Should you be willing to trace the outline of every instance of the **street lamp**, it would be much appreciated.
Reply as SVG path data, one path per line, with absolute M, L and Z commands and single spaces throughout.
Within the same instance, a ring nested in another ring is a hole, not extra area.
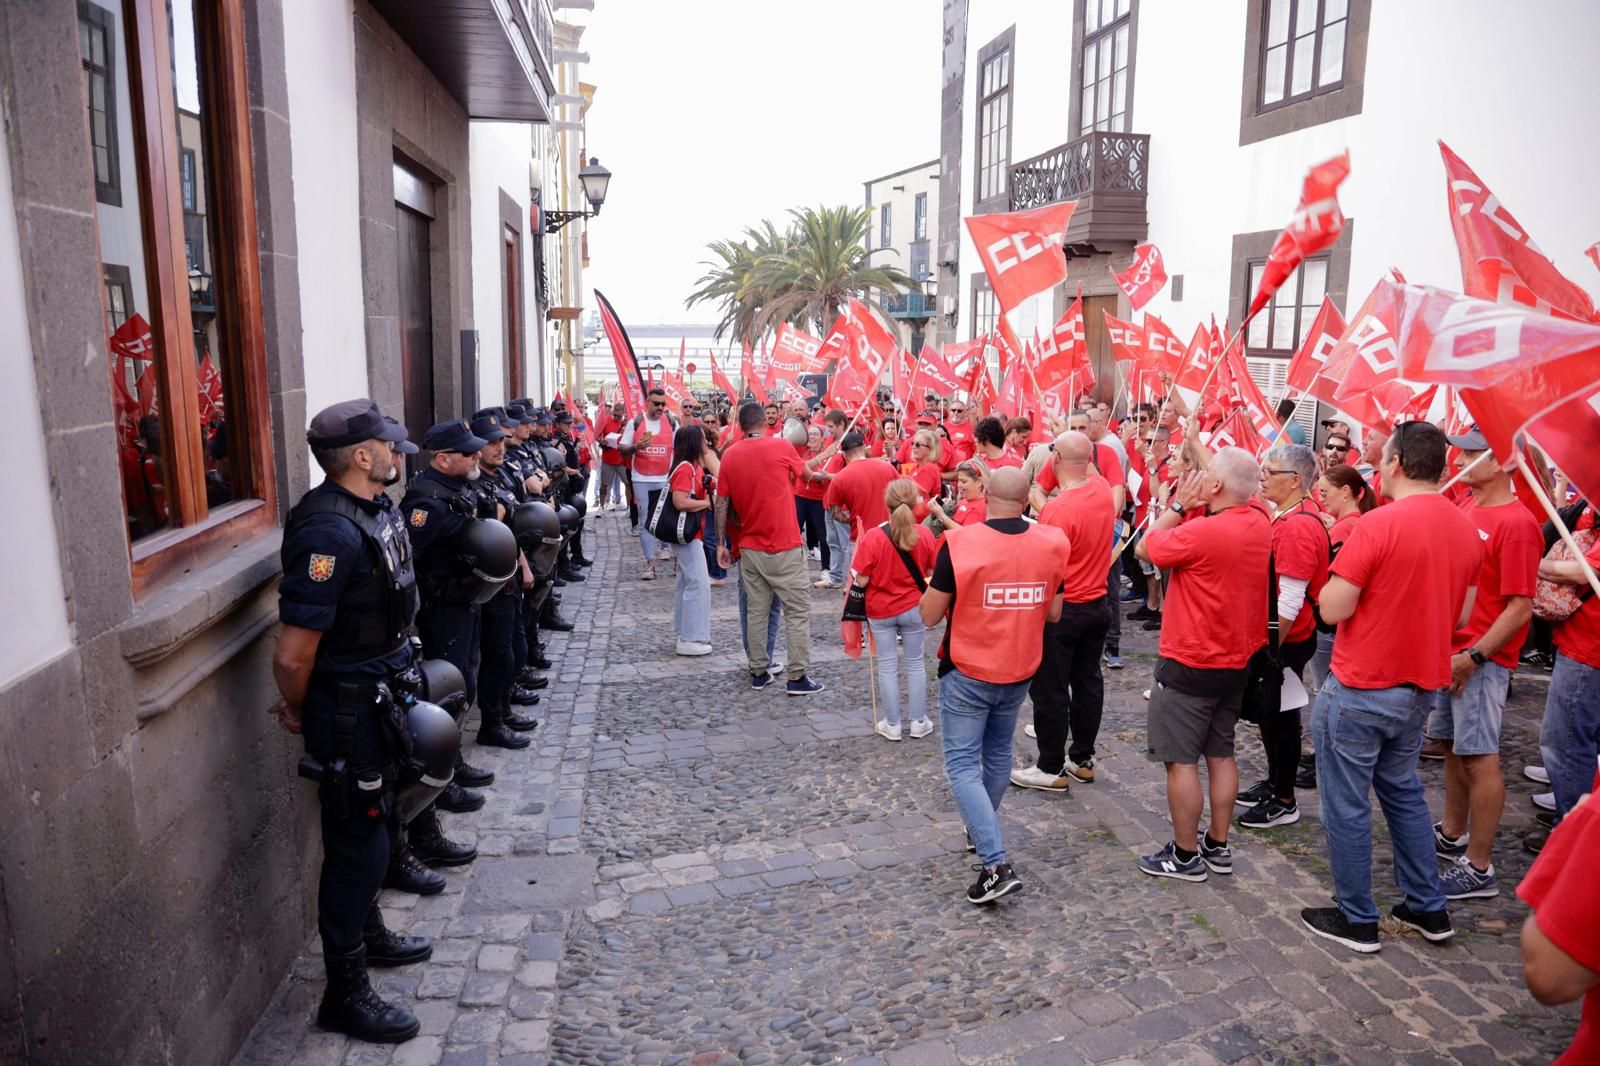
M 188 273 L 188 279 L 192 304 L 208 304 L 211 298 L 212 276 L 197 267 L 191 267 Z
M 608 188 L 612 173 L 598 162 L 597 158 L 591 157 L 588 164 L 579 171 L 578 177 L 586 198 L 593 209 L 592 211 L 545 211 L 545 233 L 556 232 L 568 223 L 577 219 L 597 216 L 607 196 Z

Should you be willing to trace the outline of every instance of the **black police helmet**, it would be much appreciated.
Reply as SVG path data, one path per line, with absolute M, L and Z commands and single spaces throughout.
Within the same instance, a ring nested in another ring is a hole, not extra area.
M 580 519 L 585 518 L 587 511 L 587 503 L 585 498 L 581 495 L 574 495 L 569 499 L 568 503 L 577 513 Z
M 542 450 L 547 469 L 553 472 L 558 471 L 566 466 L 565 455 L 560 449 L 550 446 L 544 446 Z
M 466 577 L 475 580 L 478 587 L 472 598 L 474 602 L 481 604 L 492 598 L 515 574 L 518 561 L 518 548 L 516 539 L 509 526 L 497 521 L 473 521 L 462 533 L 457 545 L 457 560 Z
M 531 556 L 546 542 L 559 543 L 561 532 L 560 520 L 556 510 L 547 503 L 531 499 L 518 505 L 512 514 L 511 527 L 522 550 Z
M 400 760 L 398 774 L 400 783 L 396 793 L 397 811 L 402 824 L 407 823 L 437 798 L 452 778 L 460 745 L 461 727 L 453 715 L 436 703 L 418 699 L 407 710 L 405 726 L 410 752 Z
M 570 504 L 563 504 L 557 510 L 563 535 L 569 535 L 576 531 L 581 521 L 579 514 Z
M 443 707 L 459 720 L 467 708 L 465 681 L 462 672 L 452 663 L 445 659 L 431 659 L 419 662 L 417 669 L 423 679 L 419 698 Z

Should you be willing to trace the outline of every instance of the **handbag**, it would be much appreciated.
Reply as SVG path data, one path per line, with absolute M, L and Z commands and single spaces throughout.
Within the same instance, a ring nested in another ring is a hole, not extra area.
M 1564 622 L 1577 612 L 1593 593 L 1593 589 L 1586 584 L 1576 586 L 1540 578 L 1536 582 L 1533 609 L 1534 616 L 1548 623 Z M 1600 535 L 1600 529 L 1592 528 L 1571 533 L 1581 552 L 1587 553 Z M 1570 561 L 1576 558 L 1564 542 L 1558 539 L 1543 558 L 1550 561 Z
M 689 513 L 679 511 L 673 504 L 670 486 L 657 490 L 653 490 L 647 503 L 649 508 L 648 529 L 655 538 L 666 543 L 682 545 L 692 543 L 701 529 L 704 511 Z M 680 468 L 689 463 L 681 463 Z
M 1253 654 L 1247 665 L 1247 675 L 1239 716 L 1241 720 L 1259 725 L 1270 715 L 1281 711 L 1284 668 L 1280 652 L 1280 620 L 1277 608 L 1277 580 L 1274 562 L 1269 558 L 1268 609 L 1268 643 Z

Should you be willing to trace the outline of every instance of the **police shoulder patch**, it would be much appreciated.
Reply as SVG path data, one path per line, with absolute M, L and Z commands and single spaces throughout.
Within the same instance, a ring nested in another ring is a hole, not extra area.
M 428 518 L 428 512 L 424 509 L 419 507 L 412 510 L 409 517 L 410 525 L 417 528 L 421 528 L 425 525 Z
M 309 558 L 308 575 L 313 582 L 322 582 L 328 580 L 333 575 L 337 556 L 312 553 Z

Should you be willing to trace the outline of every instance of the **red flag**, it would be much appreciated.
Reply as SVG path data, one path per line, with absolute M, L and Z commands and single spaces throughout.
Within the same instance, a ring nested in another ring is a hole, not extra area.
M 209 422 L 224 415 L 224 399 L 222 379 L 216 368 L 208 351 L 203 355 L 197 368 L 197 393 L 199 414 L 202 422 Z
M 1154 374 L 1164 373 L 1175 377 L 1183 368 L 1186 349 L 1184 345 L 1165 323 L 1156 316 L 1148 313 L 1144 316 L 1144 333 L 1143 368 Z
M 755 368 L 752 350 L 749 344 L 743 344 L 741 354 L 740 369 L 741 377 L 747 386 L 752 379 L 758 377 Z
M 1234 405 L 1241 408 L 1258 433 L 1265 439 L 1274 439 L 1281 427 L 1265 396 L 1250 373 L 1248 362 L 1242 349 L 1237 345 L 1228 349 L 1223 361 L 1231 371 L 1231 397 Z
M 682 402 L 687 399 L 692 399 L 692 394 L 679 376 L 675 374 L 663 371 L 662 378 L 660 384 L 666 395 L 669 409 L 681 419 L 683 415 Z
M 1600 269 L 1600 241 L 1590 246 L 1585 250 L 1585 254 L 1593 261 L 1597 268 Z
M 1380 281 L 1359 310 L 1350 319 L 1346 331 L 1329 353 L 1325 374 L 1336 386 L 1333 393 L 1335 402 L 1365 426 L 1386 430 L 1394 425 L 1394 414 L 1412 399 L 1412 389 L 1398 382 L 1399 354 L 1398 338 L 1400 301 L 1396 284 L 1386 279 Z
M 948 397 L 963 387 L 960 377 L 940 352 L 936 352 L 933 348 L 926 345 L 916 357 L 918 362 L 917 381 L 941 395 Z
M 1048 391 L 1066 383 L 1080 367 L 1086 367 L 1089 363 L 1082 310 L 1081 292 L 1049 334 L 1040 341 L 1038 352 L 1039 358 L 1035 374 L 1040 391 Z
M 1142 360 L 1144 347 L 1144 332 L 1142 328 L 1114 317 L 1103 310 L 1103 315 L 1110 340 L 1113 358 L 1118 361 L 1130 361 L 1137 364 Z
M 1224 418 L 1213 432 L 1209 442 L 1214 447 L 1219 448 L 1232 446 L 1241 448 L 1258 457 L 1268 446 L 1268 442 L 1248 416 L 1244 408 L 1240 407 Z
M 770 402 L 767 391 L 759 375 L 752 374 L 747 380 L 747 386 L 755 400 L 764 406 Z
M 1426 416 L 1438 391 L 1439 385 L 1431 385 L 1414 395 L 1412 400 L 1396 413 L 1396 422 L 1427 420 Z
M 1003 315 L 1030 297 L 1064 281 L 1067 275 L 1064 247 L 1066 230 L 1077 201 L 1068 201 L 1030 210 L 970 216 L 965 221 Z
M 1287 387 L 1302 392 L 1308 391 L 1314 378 L 1323 372 L 1328 355 L 1346 328 L 1345 320 L 1329 297 L 1325 296 L 1317 316 L 1298 350 L 1290 362 L 1287 373 Z
M 1134 259 L 1126 272 L 1119 274 L 1108 266 L 1117 284 L 1128 297 L 1133 311 L 1138 312 L 1166 285 L 1168 278 L 1159 249 L 1153 244 L 1141 244 L 1136 246 Z
M 642 417 L 645 413 L 643 383 L 637 359 L 626 331 L 608 300 L 596 289 L 594 293 L 617 373 L 628 418 Z
M 1595 322 L 1595 309 L 1587 293 L 1567 279 L 1537 247 L 1520 224 L 1470 168 L 1440 140 L 1439 145 L 1447 175 L 1447 192 L 1453 230 L 1458 245 L 1465 294 L 1479 299 L 1520 304 L 1548 313 Z
M 1271 297 L 1307 256 L 1318 254 L 1333 245 L 1343 228 L 1344 217 L 1337 199 L 1337 189 L 1349 172 L 1349 157 L 1347 153 L 1311 168 L 1304 181 L 1300 202 L 1290 221 L 1269 252 L 1259 287 L 1252 300 L 1247 317 L 1252 317 L 1270 301 Z
M 788 323 L 783 323 L 778 327 L 776 339 L 770 355 L 769 383 L 780 378 L 796 383 L 801 373 L 814 372 L 821 368 L 814 363 L 822 347 L 822 341 L 806 332 L 797 329 Z
M 1212 343 L 1212 335 L 1202 322 L 1197 328 L 1184 354 L 1180 372 L 1174 378 L 1174 384 L 1182 388 L 1198 391 L 1212 375 L 1212 370 L 1219 352 Z
M 950 368 L 959 376 L 965 376 L 970 369 L 969 364 L 971 360 L 981 356 L 990 342 L 989 336 L 982 336 L 968 341 L 949 344 L 944 346 L 942 357 Z
M 680 379 L 684 376 L 686 363 L 686 337 L 680 337 L 680 353 L 677 367 L 676 374 Z
M 711 362 L 713 383 L 727 395 L 730 403 L 737 404 L 740 394 L 734 387 L 732 383 L 718 365 L 713 351 L 708 351 Z

